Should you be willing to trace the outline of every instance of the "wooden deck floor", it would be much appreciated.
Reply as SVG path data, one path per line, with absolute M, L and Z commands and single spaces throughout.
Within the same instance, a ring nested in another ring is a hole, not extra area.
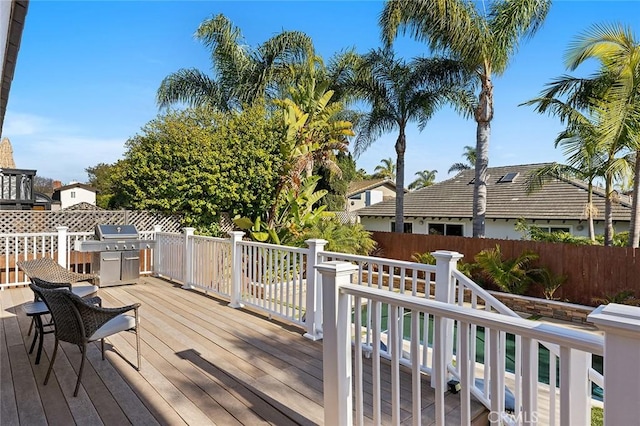
M 33 297 L 29 287 L 0 291 L 0 425 L 116 425 L 187 424 L 192 425 L 323 424 L 322 343 L 305 339 L 300 328 L 270 320 L 258 314 L 226 307 L 226 302 L 207 296 L 200 292 L 183 290 L 178 285 L 154 278 L 143 278 L 138 285 L 101 288 L 99 294 L 107 307 L 141 302 L 142 369 L 138 373 L 126 360 L 135 360 L 135 337 L 129 333 L 121 333 L 108 339 L 106 360 L 102 362 L 98 345 L 91 345 L 79 395 L 75 399 L 72 395 L 81 354 L 76 347 L 62 342 L 49 385 L 42 385 L 53 348 L 53 335 L 45 335 L 45 348 L 40 365 L 35 365 L 35 354 L 27 354 L 31 338 L 27 336 L 29 321 L 19 306 Z M 433 392 L 424 379 L 422 424 L 433 424 Z M 447 424 L 459 424 L 459 397 L 447 394 Z M 403 423 L 411 423 L 410 382 L 402 379 L 405 390 L 402 406 Z M 389 404 L 383 401 L 382 408 L 386 424 L 391 424 Z M 369 405 L 372 399 L 370 393 L 367 398 Z M 388 391 L 388 381 L 382 388 Z

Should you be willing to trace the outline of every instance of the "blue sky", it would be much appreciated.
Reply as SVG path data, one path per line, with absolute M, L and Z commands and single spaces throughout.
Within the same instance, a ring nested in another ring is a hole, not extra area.
M 156 90 L 164 77 L 180 68 L 194 67 L 209 71 L 210 63 L 206 49 L 194 40 L 193 34 L 201 20 L 222 12 L 241 29 L 248 45 L 254 46 L 283 30 L 300 30 L 311 36 L 318 52 L 326 58 L 350 46 L 363 53 L 380 45 L 380 33 L 377 22 L 383 3 L 376 1 L 158 1 L 74 1 L 68 2 L 31 0 L 28 12 L 2 136 L 11 138 L 17 168 L 38 169 L 38 175 L 67 182 L 87 180 L 85 168 L 102 162 L 111 163 L 122 157 L 126 141 L 159 113 L 155 100 Z M 504 76 L 495 78 L 495 109 L 490 146 L 490 166 L 562 161 L 562 152 L 553 148 L 553 140 L 561 128 L 557 119 L 536 114 L 531 107 L 517 107 L 523 102 L 536 96 L 548 81 L 564 73 L 563 54 L 571 39 L 593 24 L 618 22 L 631 26 L 639 38 L 640 1 L 555 1 L 544 26 L 534 38 L 522 45 Z M 475 146 L 475 124 L 446 109 L 437 113 L 421 134 L 413 126 L 408 133 L 406 182 L 410 183 L 418 170 L 438 170 L 437 180 L 446 179 L 449 165 L 460 160 L 464 145 Z M 357 161 L 358 166 L 372 172 L 381 159 L 395 156 L 395 134 L 389 134 L 373 144 Z M 398 55 L 408 58 L 428 54 L 425 45 L 401 37 L 394 45 Z M 594 69 L 588 65 L 572 74 L 585 76 Z

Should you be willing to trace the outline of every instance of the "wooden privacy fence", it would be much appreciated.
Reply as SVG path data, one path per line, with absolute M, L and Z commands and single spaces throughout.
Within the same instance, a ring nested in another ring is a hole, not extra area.
M 567 280 L 555 294 L 557 298 L 575 303 L 590 305 L 600 305 L 593 299 L 616 295 L 620 291 L 633 290 L 636 297 L 640 297 L 640 262 L 638 249 L 622 247 L 582 246 L 567 244 L 517 240 L 482 239 L 462 237 L 416 234 L 399 234 L 387 232 L 373 232 L 372 236 L 377 242 L 382 251 L 380 256 L 401 260 L 411 260 L 412 254 L 445 250 L 456 251 L 464 255 L 462 262 L 474 262 L 475 255 L 485 249 L 493 248 L 499 243 L 504 258 L 513 258 L 528 250 L 539 255 L 538 265 L 548 267 L 553 273 L 567 276 Z M 541 290 L 533 285 L 528 294 L 534 296 L 542 296 Z

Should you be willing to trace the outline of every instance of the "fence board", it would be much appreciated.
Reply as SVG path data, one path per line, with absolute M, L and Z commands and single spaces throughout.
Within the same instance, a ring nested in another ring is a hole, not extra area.
M 477 239 L 464 237 L 442 236 L 419 234 L 399 234 L 387 232 L 373 232 L 372 236 L 377 242 L 382 251 L 380 256 L 401 260 L 411 260 L 412 254 L 444 250 L 458 251 L 464 255 L 463 262 L 473 262 L 476 254 L 485 249 L 492 248 L 499 244 L 505 257 L 515 257 L 527 250 L 533 251 L 539 255 L 538 264 L 549 268 L 553 273 L 567 275 L 567 281 L 556 293 L 556 297 L 576 303 L 591 305 L 598 305 L 593 299 L 611 296 L 625 290 L 633 290 L 636 297 L 640 297 L 640 262 L 637 258 L 637 249 L 618 247 L 587 246 L 519 240 Z M 537 287 L 532 287 L 528 294 L 539 297 L 541 293 Z

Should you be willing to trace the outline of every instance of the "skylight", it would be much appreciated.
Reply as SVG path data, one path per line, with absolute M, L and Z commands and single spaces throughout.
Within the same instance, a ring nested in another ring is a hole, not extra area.
M 510 172 L 503 176 L 498 180 L 498 183 L 509 183 L 514 182 L 516 178 L 519 174 L 519 172 Z

